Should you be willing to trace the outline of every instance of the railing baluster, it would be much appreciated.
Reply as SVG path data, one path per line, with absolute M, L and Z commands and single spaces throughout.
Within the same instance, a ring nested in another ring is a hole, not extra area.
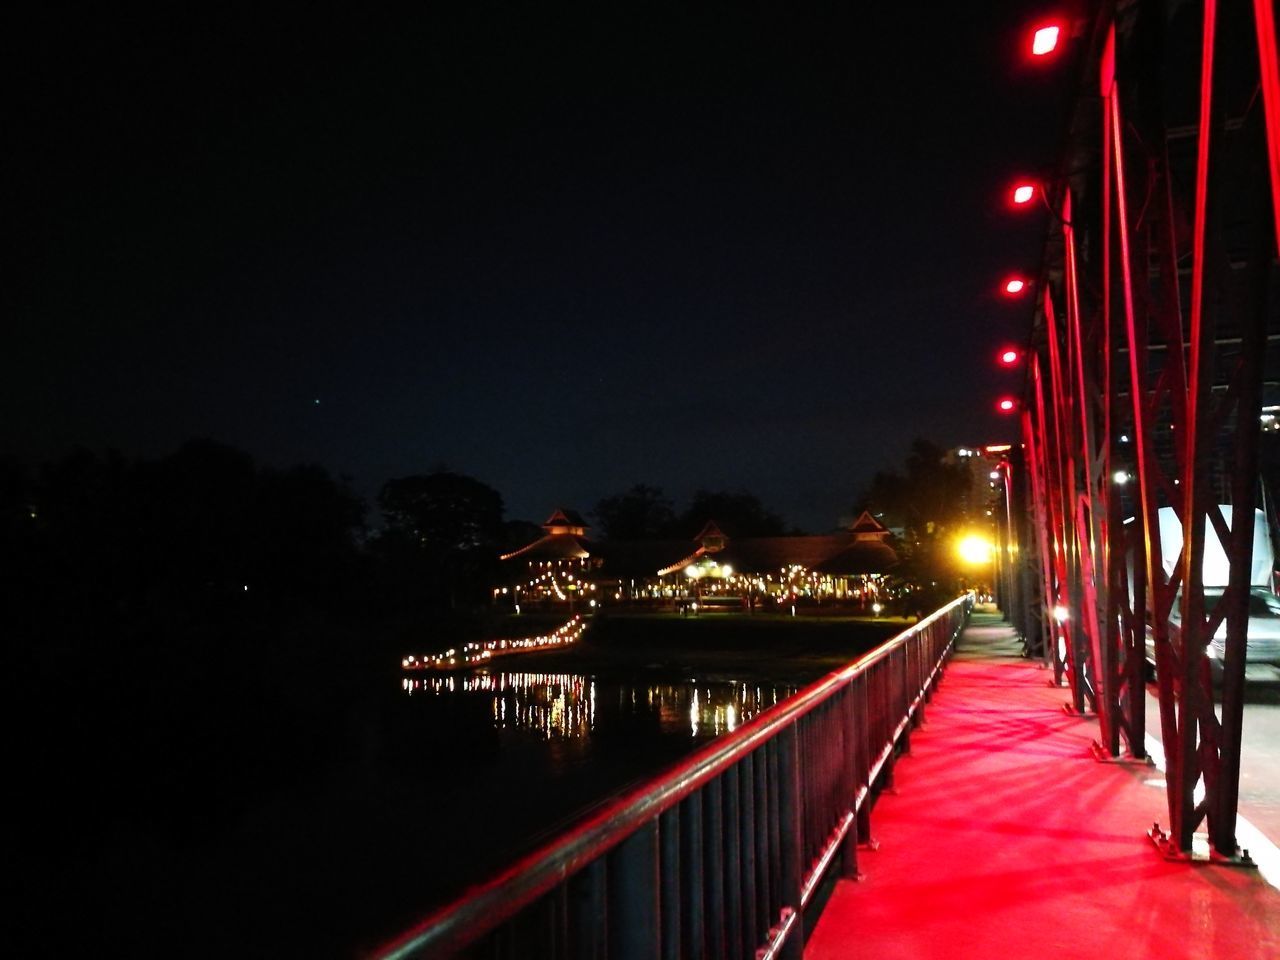
M 682 902 L 682 928 L 681 945 L 685 957 L 692 958 L 704 956 L 706 941 L 705 928 L 703 847 L 703 793 L 699 791 L 692 794 L 680 804 L 682 829 L 680 838 L 682 858 L 681 896 Z
M 772 894 L 773 887 L 771 881 L 772 871 L 769 846 L 770 824 L 772 814 L 769 802 L 767 745 L 753 754 L 754 770 L 754 798 L 756 811 L 755 836 L 757 871 L 757 920 L 762 940 L 773 922 L 771 914 Z
M 721 778 L 714 778 L 704 789 L 704 812 L 706 827 L 706 848 L 707 918 L 707 955 L 716 958 L 724 957 L 726 953 L 726 941 L 725 928 L 724 825 Z
M 625 840 L 609 857 L 608 902 L 608 955 L 611 960 L 658 960 L 660 954 L 659 901 L 659 843 L 657 821 L 650 821 Z
M 606 901 L 606 858 L 598 858 L 571 878 L 568 885 L 570 893 L 570 922 L 572 930 L 572 949 L 570 955 L 577 960 L 604 960 L 607 926 Z
M 739 783 L 740 805 L 741 896 L 743 905 L 744 927 L 747 932 L 747 945 L 753 949 L 763 942 L 763 931 L 757 894 L 756 876 L 758 868 L 756 841 L 757 829 L 757 812 L 755 802 L 755 754 L 748 754 L 740 763 Z
M 795 912 L 796 917 L 784 946 L 782 956 L 788 960 L 802 960 L 804 935 L 801 897 L 804 871 L 801 830 L 803 797 L 800 789 L 798 736 L 796 728 L 793 724 L 778 735 L 779 808 L 782 833 L 782 904 Z
M 659 822 L 661 853 L 660 871 L 661 875 L 661 885 L 659 905 L 661 915 L 662 953 L 664 960 L 679 960 L 681 953 L 682 875 L 683 861 L 681 854 L 681 807 L 677 805 L 663 813 Z
M 867 687 L 868 679 L 864 673 L 854 677 L 851 685 L 855 723 L 854 733 L 856 792 L 864 797 L 858 808 L 856 824 L 859 843 L 870 842 L 870 774 L 871 756 L 870 735 L 871 727 L 868 709 Z
M 842 772 L 841 780 L 843 803 L 849 811 L 856 811 L 856 799 L 859 788 L 859 750 L 857 744 L 858 719 L 856 714 L 857 692 L 855 683 L 851 683 L 842 690 L 839 701 L 840 706 L 839 715 L 842 727 L 840 764 Z M 857 848 L 859 837 L 858 819 L 856 815 L 842 842 L 841 857 L 841 877 L 848 879 L 858 878 Z
M 723 776 L 725 869 L 725 888 L 727 936 L 726 941 L 729 957 L 744 956 L 744 916 L 741 887 L 741 826 L 739 816 L 739 770 L 737 766 L 728 769 Z
M 782 864 L 780 830 L 778 761 L 777 754 L 777 737 L 764 746 L 767 766 L 766 781 L 769 808 L 768 829 L 768 856 L 770 887 L 769 915 L 768 919 L 771 926 L 778 922 L 778 911 L 785 903 L 786 894 L 782 885 Z

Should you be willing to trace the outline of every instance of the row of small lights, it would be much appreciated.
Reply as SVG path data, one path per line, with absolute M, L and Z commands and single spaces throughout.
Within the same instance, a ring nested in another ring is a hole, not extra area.
M 493 594 L 494 598 L 513 592 L 518 596 L 521 590 L 535 592 L 539 589 L 549 589 L 554 592 L 559 600 L 566 600 L 567 596 L 557 580 L 554 572 L 549 571 L 530 580 L 525 584 L 512 587 L 493 588 Z M 574 585 L 571 589 L 582 591 L 595 591 L 597 586 L 577 578 L 572 574 L 566 574 L 567 582 Z M 594 600 L 590 604 L 596 606 Z M 548 587 L 543 587 L 544 582 Z
M 447 669 L 474 666 L 500 655 L 572 644 L 580 638 L 587 627 L 580 614 L 576 616 L 549 634 L 517 639 L 506 639 L 469 643 L 459 648 L 452 648 L 441 653 L 419 657 L 410 655 L 402 659 L 402 668 L 406 670 Z
M 793 598 L 803 593 L 810 594 L 820 590 L 823 582 L 831 579 L 815 571 L 811 571 L 799 563 L 788 566 L 781 566 L 778 581 L 784 592 L 776 598 L 778 603 L 785 603 L 788 591 Z M 743 575 L 734 576 L 732 567 L 726 564 L 717 566 L 720 574 L 730 585 L 757 589 L 763 592 L 767 591 L 767 584 L 775 582 L 771 574 L 763 578 Z M 685 568 L 685 574 L 694 580 L 706 575 L 701 568 L 691 565 Z M 867 592 L 874 593 L 874 588 L 868 585 Z M 719 585 L 712 584 L 713 590 Z
M 1046 56 L 1057 50 L 1062 33 L 1061 24 L 1051 23 L 1034 29 L 1032 36 L 1032 56 Z M 1048 201 L 1042 188 L 1033 183 L 1016 183 L 1009 196 L 1015 209 L 1027 209 L 1038 196 L 1047 207 Z M 1280 430 L 1280 407 L 1262 407 L 1262 430 L 1270 434 Z M 1015 275 L 1005 280 L 1001 290 L 1009 297 L 1017 297 L 1029 290 L 1029 283 L 1025 279 Z M 1003 347 L 996 357 L 1002 366 L 1010 367 L 1018 365 L 1023 359 L 1023 352 L 1013 347 Z M 996 410 L 1002 413 L 1011 413 L 1019 410 L 1020 403 L 1011 397 L 1001 397 L 996 403 Z M 1116 484 L 1125 484 L 1134 478 L 1122 469 L 1112 477 Z M 1130 439 L 1122 435 L 1119 442 L 1126 443 Z M 992 471 L 992 480 L 996 480 L 996 474 Z
M 1031 53 L 1035 58 L 1045 57 L 1055 52 L 1059 47 L 1062 31 L 1061 24 L 1051 23 L 1036 27 L 1032 32 Z M 1017 209 L 1028 209 L 1038 196 L 1047 204 L 1043 189 L 1030 182 L 1019 182 L 1014 185 L 1010 195 L 1012 206 Z M 1027 292 L 1030 286 L 1028 280 L 1021 276 L 1015 275 L 1007 278 L 1002 285 L 1002 291 L 1006 296 L 1017 297 Z M 1006 367 L 1014 367 L 1023 360 L 1023 351 L 1012 347 L 1005 347 L 1000 350 L 997 357 L 1000 364 Z M 1018 401 L 1008 396 L 999 399 L 996 405 L 999 412 L 1005 414 L 1014 413 L 1019 407 Z

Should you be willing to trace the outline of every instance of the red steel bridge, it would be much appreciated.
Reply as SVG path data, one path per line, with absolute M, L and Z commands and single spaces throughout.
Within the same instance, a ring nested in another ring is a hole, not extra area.
M 1070 687 L 1075 710 L 1097 715 L 1102 754 L 1145 758 L 1147 728 L 1157 724 L 1167 759 L 1168 845 L 1190 855 L 1197 828 L 1205 824 L 1215 857 L 1237 858 L 1236 822 L 1248 632 L 1257 528 L 1265 538 L 1276 517 L 1262 478 L 1261 431 L 1280 411 L 1280 84 L 1274 0 L 1109 3 L 1060 23 L 1070 75 L 1078 79 L 1059 170 L 1021 185 L 1016 200 L 1037 197 L 1048 224 L 1039 275 L 1025 283 L 1034 300 L 1027 346 L 1009 356 L 1026 371 L 1021 395 L 1001 399 L 1000 408 L 1021 419 L 1021 438 L 1001 464 L 1006 502 L 1000 518 L 1001 602 L 1031 646 Z M 1158 710 L 1148 717 L 1144 680 L 1149 658 L 1156 666 Z M 1208 656 L 1216 633 L 1223 651 Z
M 1280 416 L 1280 82 L 1274 0 L 1111 0 L 1075 6 L 1028 31 L 1028 49 L 1071 90 L 1059 168 L 1011 186 L 1010 212 L 1042 217 L 1046 226 L 1038 273 L 1009 285 L 1029 308 L 1027 342 L 1002 358 L 1023 373 L 1021 391 L 997 401 L 1020 429 L 999 462 L 997 598 L 1015 654 L 981 638 L 992 623 L 969 624 L 973 598 L 957 599 L 857 663 L 822 680 L 655 778 L 600 806 L 545 846 L 380 948 L 378 957 L 618 957 L 623 958 L 1064 955 L 1110 949 L 1135 956 L 1280 956 L 1280 893 L 1258 880 L 1237 834 L 1255 535 L 1276 527 L 1266 488 L 1262 428 Z M 880 835 L 899 840 L 868 867 L 875 799 Z M 895 772 L 916 739 L 911 784 L 894 797 Z M 1164 778 L 1146 764 L 1149 727 L 1163 744 Z M 1156 819 L 1155 845 L 1132 842 Z M 1154 697 L 1147 686 L 1148 655 L 1155 663 Z M 868 884 L 849 884 L 866 867 Z

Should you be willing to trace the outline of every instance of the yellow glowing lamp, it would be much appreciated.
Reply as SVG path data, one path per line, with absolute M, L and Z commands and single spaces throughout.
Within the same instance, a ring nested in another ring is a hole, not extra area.
M 991 561 L 993 552 L 993 545 L 983 537 L 976 535 L 967 535 L 957 542 L 957 551 L 961 560 L 966 564 L 977 565 L 987 564 Z

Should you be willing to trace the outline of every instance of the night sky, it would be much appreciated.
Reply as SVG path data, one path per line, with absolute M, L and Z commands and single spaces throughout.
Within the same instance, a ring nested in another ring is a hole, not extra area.
M 409 20 L 374 11 L 236 20 L 215 6 L 177 8 L 152 20 L 113 11 L 45 22 L 10 37 L 12 80 L 3 190 L 10 238 L 5 347 L 0 353 L 0 450 L 34 463 L 80 444 L 155 457 L 198 435 L 240 446 L 268 464 L 320 461 L 370 499 L 384 479 L 448 465 L 501 491 L 510 517 L 541 521 L 557 504 L 587 510 L 601 497 L 646 481 L 681 499 L 698 486 L 749 489 L 793 523 L 817 532 L 836 524 L 875 469 L 896 465 L 916 434 L 949 446 L 1009 437 L 992 401 L 1017 376 L 995 370 L 994 349 L 1025 337 L 1030 307 L 1001 301 L 996 284 L 1010 268 L 1037 269 L 1042 220 L 1008 213 L 1002 195 L 1011 176 L 1053 163 L 1065 76 L 1025 62 L 1017 45 L 1036 10 L 1024 3 L 847 5 L 840 16 L 810 17 L 787 7 L 583 9 L 427 5 Z

